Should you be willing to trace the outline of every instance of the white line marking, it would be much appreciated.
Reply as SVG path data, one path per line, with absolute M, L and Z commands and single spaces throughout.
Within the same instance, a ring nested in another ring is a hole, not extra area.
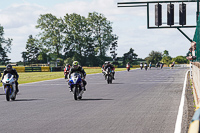
M 185 91 L 187 79 L 187 75 L 189 71 L 190 70 L 188 70 L 185 75 L 185 79 L 184 83 L 183 88 L 181 99 L 180 106 L 179 104 L 179 109 L 176 122 L 175 129 L 174 133 L 181 133 L 181 127 L 182 121 L 183 111 L 184 103 L 185 95 Z

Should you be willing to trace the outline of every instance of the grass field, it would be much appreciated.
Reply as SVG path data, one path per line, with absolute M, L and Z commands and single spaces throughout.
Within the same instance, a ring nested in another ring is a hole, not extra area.
M 22 73 L 18 73 L 19 75 L 19 81 L 18 79 L 19 84 L 29 83 L 34 82 L 48 80 L 62 78 L 64 78 L 64 76 L 63 72 L 24 72 Z M 102 73 L 100 72 L 102 72 L 101 69 L 95 69 L 85 68 L 85 70 L 88 76 L 88 74 Z M 122 71 L 126 70 L 126 68 L 116 68 L 115 71 Z M 0 85 L 1 86 L 2 86 L 2 82 Z

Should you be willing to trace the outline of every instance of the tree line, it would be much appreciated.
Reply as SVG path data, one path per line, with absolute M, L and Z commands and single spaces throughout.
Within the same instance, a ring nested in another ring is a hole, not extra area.
M 58 18 L 50 13 L 48 14 L 40 15 L 40 16 L 37 22 L 36 28 L 40 29 L 40 33 L 34 37 L 31 34 L 29 37 L 26 44 L 26 51 L 22 52 L 22 58 L 26 61 L 30 63 L 43 63 L 52 60 L 58 60 L 62 62 L 70 63 L 74 60 L 79 61 L 81 65 L 88 66 L 97 66 L 101 63 L 108 59 L 106 53 L 111 45 L 118 40 L 118 35 L 113 34 L 112 23 L 102 14 L 96 13 L 98 12 L 88 13 L 88 18 L 75 13 L 71 14 L 67 14 L 62 18 Z
M 105 61 L 109 61 L 113 60 L 118 65 L 119 65 L 118 61 L 123 63 L 119 64 L 125 66 L 127 62 L 131 63 L 133 65 L 137 65 L 141 61 L 154 64 L 158 62 L 162 62 L 168 65 L 174 61 L 178 63 L 188 63 L 188 60 L 183 56 L 177 56 L 176 58 L 172 58 L 166 49 L 163 53 L 156 51 L 150 51 L 149 56 L 144 59 L 138 58 L 133 48 L 129 48 L 131 49 L 121 57 L 117 57 L 116 49 L 117 45 L 118 35 L 113 34 L 112 23 L 102 14 L 96 12 L 88 13 L 88 17 L 85 17 L 75 13 L 71 14 L 67 14 L 62 18 L 58 18 L 50 13 L 46 14 L 40 15 L 37 21 L 37 25 L 35 27 L 41 31 L 34 37 L 30 34 L 28 38 L 25 47 L 26 51 L 21 52 L 24 64 L 28 65 L 38 63 L 57 62 L 61 63 L 58 65 L 63 65 L 67 63 L 71 64 L 75 60 L 79 61 L 81 65 L 86 66 L 101 66 Z M 8 64 L 10 60 L 6 54 L 11 52 L 12 38 L 4 39 L 4 28 L 0 24 L 0 65 L 4 65 Z M 115 50 L 111 52 L 111 57 L 106 54 L 109 49 Z

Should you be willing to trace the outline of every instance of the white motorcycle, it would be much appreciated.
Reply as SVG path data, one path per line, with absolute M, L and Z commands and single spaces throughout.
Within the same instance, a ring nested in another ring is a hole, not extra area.
M 3 86 L 3 90 L 4 90 L 6 95 L 6 99 L 7 101 L 14 100 L 16 99 L 16 87 L 15 80 L 16 80 L 12 74 L 9 73 L 3 76 L 5 77 L 2 79 Z
M 69 78 L 69 82 L 70 88 L 72 91 L 74 95 L 74 100 L 77 100 L 80 99 L 78 100 L 82 99 L 82 94 L 84 93 L 83 86 L 83 82 L 81 76 L 81 74 L 77 73 L 72 73 L 71 76 L 71 78 Z

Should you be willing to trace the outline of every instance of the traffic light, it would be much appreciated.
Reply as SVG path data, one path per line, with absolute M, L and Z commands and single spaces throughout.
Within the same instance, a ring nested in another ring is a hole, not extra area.
M 162 5 L 160 4 L 156 4 L 155 7 L 155 25 L 158 26 L 162 25 Z
M 179 4 L 179 24 L 182 25 L 186 25 L 186 4 L 182 3 L 183 4 Z
M 167 25 L 174 25 L 174 4 L 167 4 Z

